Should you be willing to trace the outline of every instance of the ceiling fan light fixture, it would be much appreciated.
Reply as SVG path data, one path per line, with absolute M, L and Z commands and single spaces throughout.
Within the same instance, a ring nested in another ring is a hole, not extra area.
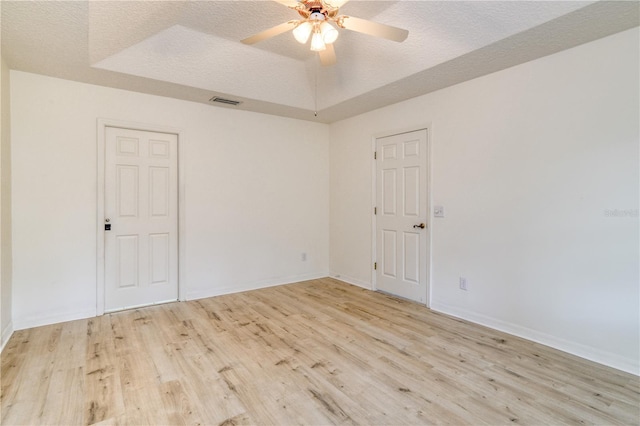
M 345 15 L 340 15 L 339 9 L 350 0 L 273 0 L 296 11 L 301 18 L 282 23 L 240 41 L 244 43 L 250 45 L 292 30 L 295 40 L 302 44 L 306 44 L 311 37 L 310 50 L 319 53 L 320 63 L 325 66 L 335 65 L 336 59 L 333 44 L 339 36 L 340 29 L 344 29 L 387 39 L 392 41 L 401 42 L 407 38 L 409 32 L 407 30 L 379 23 Z
M 331 44 L 337 40 L 339 33 L 332 25 L 325 21 L 320 25 L 320 29 L 322 36 L 323 42 L 326 44 Z
M 326 46 L 321 33 L 320 31 L 314 31 L 311 41 L 311 45 L 310 49 L 317 52 L 322 51 L 326 49 Z
M 304 44 L 307 42 L 312 31 L 312 25 L 309 21 L 305 21 L 298 25 L 293 31 L 294 38 L 300 43 Z

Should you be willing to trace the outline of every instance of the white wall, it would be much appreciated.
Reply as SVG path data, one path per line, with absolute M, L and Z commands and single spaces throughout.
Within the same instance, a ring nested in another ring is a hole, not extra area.
M 535 340 L 636 374 L 640 373 L 640 318 L 638 214 L 639 174 L 639 35 L 638 28 L 331 125 L 331 273 L 363 286 L 371 286 L 372 206 L 372 136 L 383 132 L 431 127 L 432 204 L 445 206 L 446 218 L 432 220 L 432 308 Z M 467 277 L 469 292 L 458 288 L 458 277 Z M 609 210 L 625 211 L 625 217 L 606 216 Z
M 181 237 L 186 247 L 185 282 L 187 298 L 196 298 L 328 275 L 329 162 L 328 126 L 314 123 L 228 109 L 78 83 L 21 72 L 11 71 L 13 206 L 13 321 L 16 329 L 76 318 L 96 315 L 96 125 L 98 118 L 162 125 L 182 129 L 186 146 L 184 159 L 186 231 Z M 306 263 L 301 260 L 302 251 L 308 254 Z
M 0 348 L 4 347 L 13 331 L 12 316 L 12 252 L 11 247 L 12 243 L 11 232 L 11 164 L 10 99 L 10 72 L 5 60 L 1 57 L 0 84 L 1 113 L 0 124 L 0 175 L 1 179 L 0 192 L 0 334 Z

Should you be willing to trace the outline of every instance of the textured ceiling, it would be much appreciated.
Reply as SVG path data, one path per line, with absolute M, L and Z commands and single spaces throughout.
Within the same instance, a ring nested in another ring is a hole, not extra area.
M 410 35 L 404 43 L 398 43 L 344 30 L 334 45 L 339 62 L 331 67 L 321 67 L 316 55 L 286 33 L 251 46 L 241 44 L 239 40 L 275 25 L 297 18 L 297 13 L 274 1 L 59 1 L 27 2 L 2 0 L 2 53 L 11 68 L 85 82 L 201 102 L 218 95 L 244 101 L 237 108 L 323 122 L 332 122 L 385 105 L 413 97 L 639 25 L 638 3 L 634 1 L 363 1 L 351 0 L 341 9 L 341 13 L 407 29 Z

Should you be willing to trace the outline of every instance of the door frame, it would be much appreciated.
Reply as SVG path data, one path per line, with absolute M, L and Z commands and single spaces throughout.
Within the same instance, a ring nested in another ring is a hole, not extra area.
M 98 118 L 97 123 L 97 200 L 96 233 L 97 237 L 96 256 L 96 316 L 105 314 L 105 242 L 103 225 L 105 218 L 105 163 L 106 159 L 105 150 L 106 142 L 105 138 L 106 128 L 111 127 L 133 130 L 172 134 L 177 135 L 178 169 L 178 276 L 178 301 L 186 301 L 185 251 L 186 219 L 185 210 L 185 136 L 185 132 L 181 129 L 168 126 Z
M 432 200 L 431 181 L 432 183 L 432 148 L 431 140 L 432 126 L 430 123 L 425 125 L 406 128 L 378 133 L 373 135 L 371 140 L 372 182 L 372 204 L 371 208 L 372 220 L 372 249 L 371 253 L 372 277 L 372 290 L 377 291 L 377 272 L 373 268 L 374 263 L 377 262 L 377 217 L 374 212 L 377 205 L 377 161 L 375 157 L 377 146 L 377 139 L 383 138 L 391 136 L 425 130 L 427 135 L 427 155 L 425 167 L 427 171 L 426 182 L 427 200 L 426 198 L 427 210 L 427 221 L 428 225 L 426 234 L 428 254 L 425 260 L 427 263 L 426 268 L 427 270 L 425 304 L 427 308 L 431 308 L 431 284 L 432 270 L 431 266 L 432 262 L 432 238 L 433 216 L 431 212 Z

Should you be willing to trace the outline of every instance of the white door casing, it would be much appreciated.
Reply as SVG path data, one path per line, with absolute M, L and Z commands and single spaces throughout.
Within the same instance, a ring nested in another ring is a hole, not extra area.
M 104 255 L 105 299 L 104 308 L 106 312 L 170 301 L 178 300 L 178 142 L 176 134 L 161 133 L 112 127 L 105 127 L 104 204 L 104 228 L 110 225 L 111 230 L 104 230 Z
M 428 171 L 428 152 L 427 129 L 376 138 L 376 271 L 376 289 L 382 291 L 422 303 L 427 303 L 428 265 L 429 256 Z

